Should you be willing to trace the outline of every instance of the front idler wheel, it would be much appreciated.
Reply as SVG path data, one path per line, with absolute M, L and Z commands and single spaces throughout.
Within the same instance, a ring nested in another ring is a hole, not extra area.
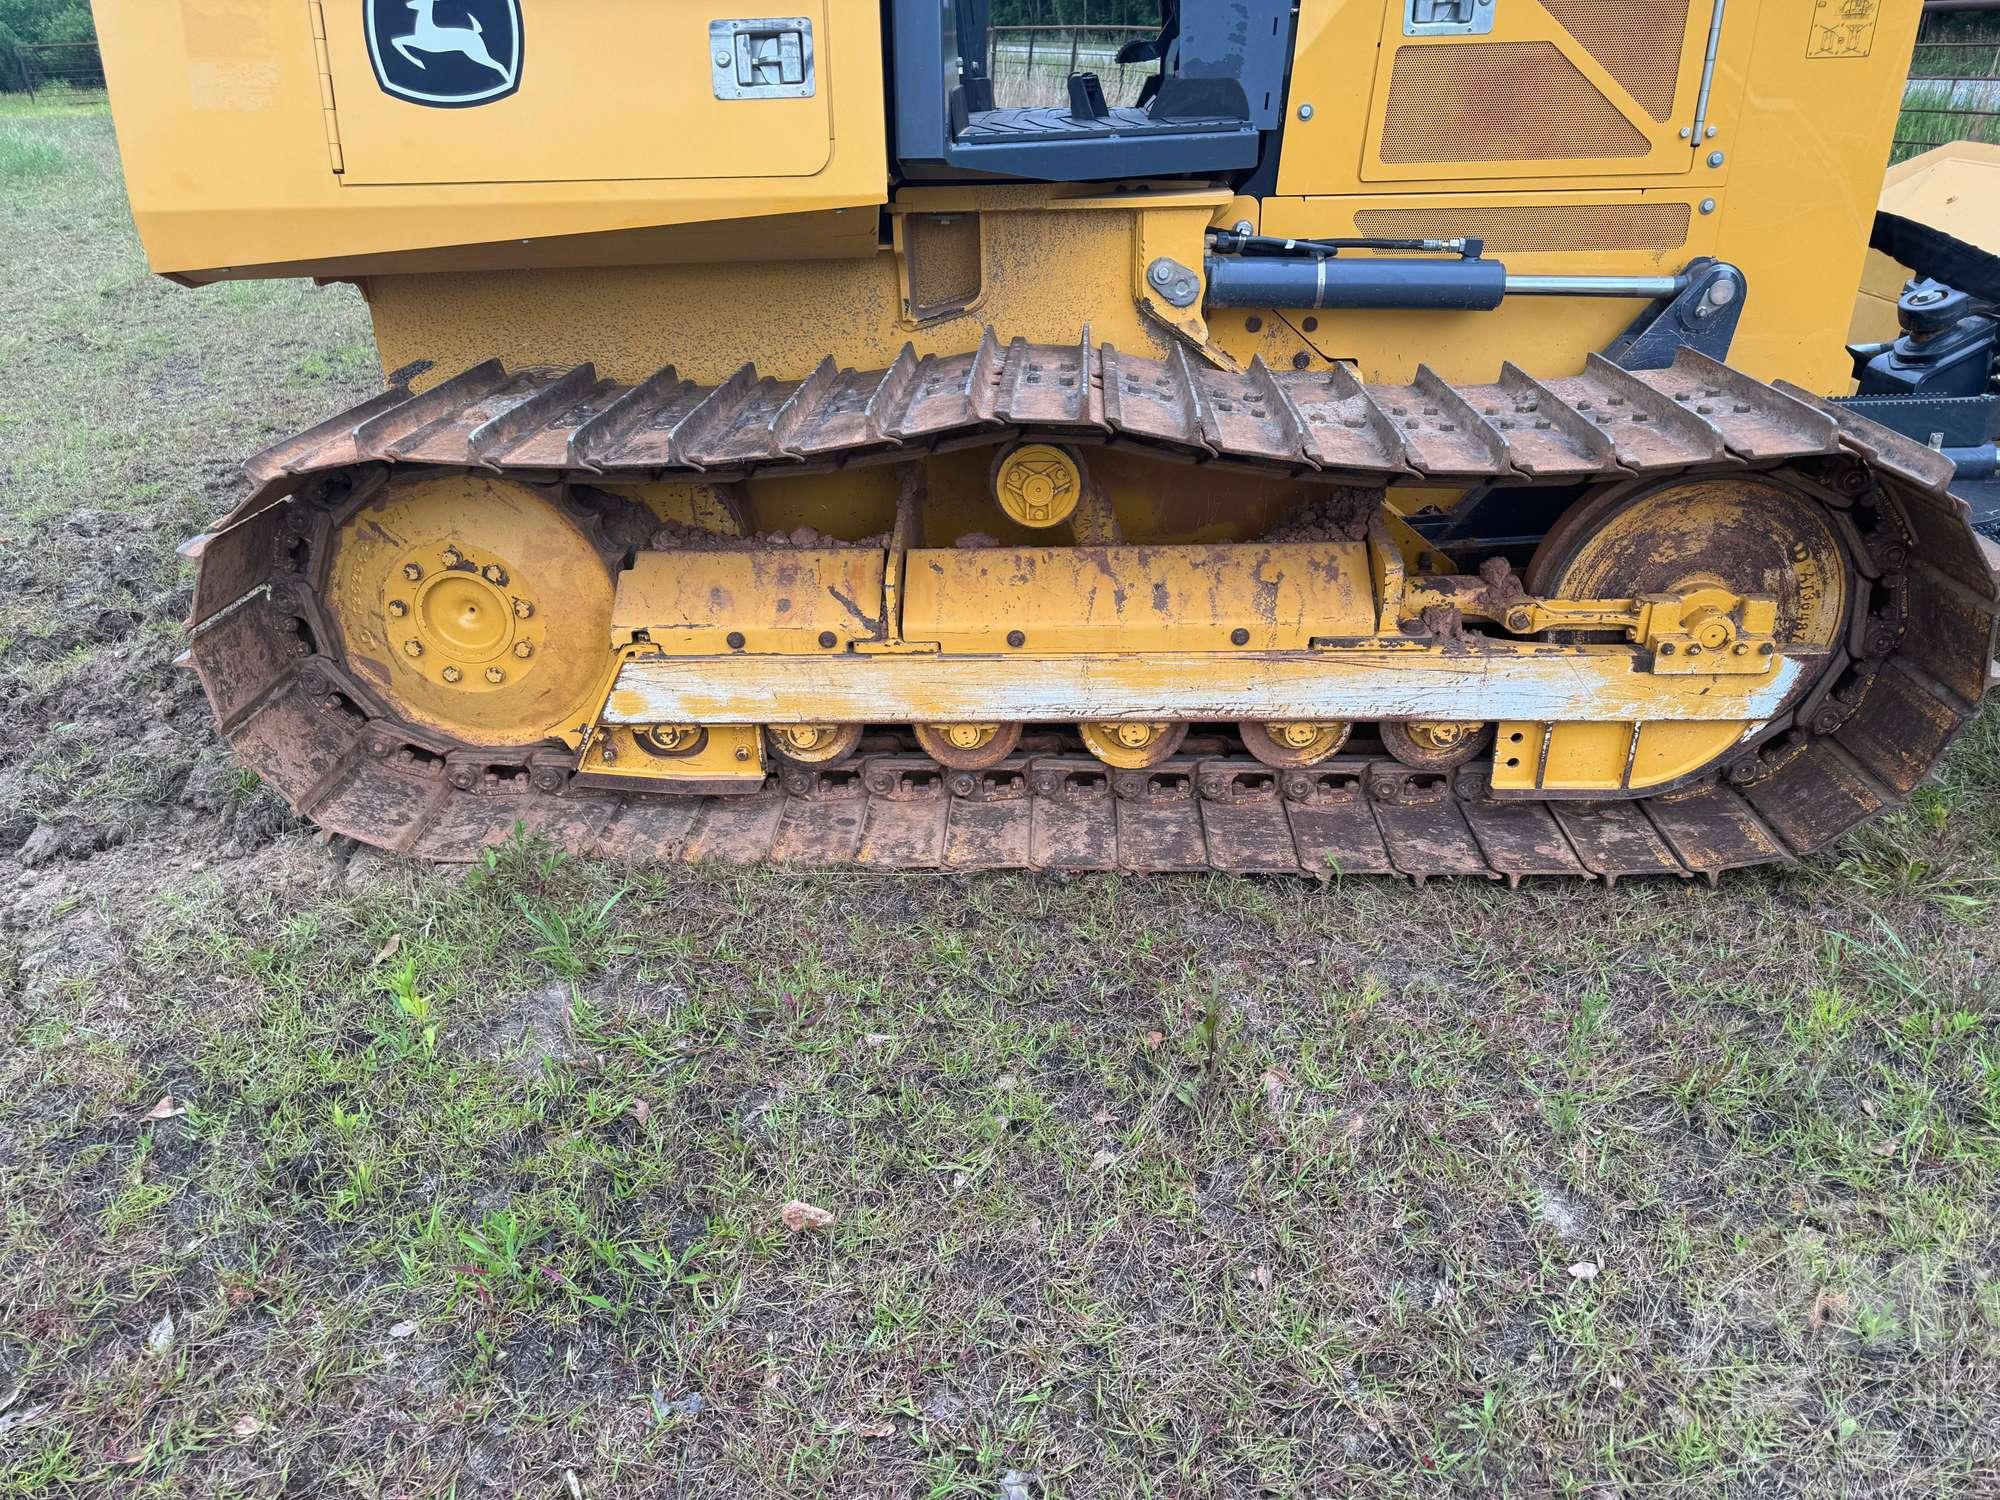
M 473 746 L 524 746 L 574 734 L 601 703 L 613 597 L 613 577 L 594 527 L 553 489 L 481 476 L 445 474 L 395 478 L 337 520 L 322 601 L 339 638 L 342 664 L 399 718 Z

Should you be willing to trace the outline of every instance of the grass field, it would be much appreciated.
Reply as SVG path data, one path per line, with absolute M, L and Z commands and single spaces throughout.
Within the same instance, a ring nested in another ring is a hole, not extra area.
M 1940 143 L 1958 140 L 2000 142 L 2000 13 L 1938 13 L 1924 16 L 1899 119 L 1891 159 L 1898 162 Z
M 2000 1035 L 1995 1000 L 2000 724 L 1989 714 L 1910 808 L 1808 865 L 1705 887 L 1358 883 L 849 875 L 596 867 L 513 846 L 470 875 L 429 872 L 316 838 L 218 750 L 195 684 L 171 665 L 190 591 L 173 547 L 231 501 L 236 456 L 369 392 L 376 375 L 358 296 L 289 282 L 180 290 L 145 275 L 100 108 L 0 106 L 0 1365 L 0 1496 L 766 1496 L 1993 1494 L 2000 1485 Z M 786 1228 L 791 1199 L 828 1211 L 830 1228 Z

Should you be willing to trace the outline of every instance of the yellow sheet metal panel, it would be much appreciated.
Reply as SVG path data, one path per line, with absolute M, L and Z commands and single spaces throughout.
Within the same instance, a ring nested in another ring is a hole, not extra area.
M 709 34 L 716 8 L 675 0 L 567 0 L 561 8 L 528 7 L 518 87 L 501 99 L 463 108 L 424 107 L 377 86 L 376 68 L 399 62 L 394 42 L 420 23 L 421 8 L 389 32 L 374 23 L 383 6 L 337 2 L 326 9 L 327 42 L 347 184 L 422 184 L 811 176 L 831 155 L 831 90 L 825 56 L 811 56 L 813 40 L 828 40 L 824 0 L 797 4 L 784 18 L 788 36 L 805 38 L 813 91 L 801 97 L 719 98 L 713 86 Z M 452 45 L 486 46 L 446 19 L 433 22 Z M 481 55 L 499 67 L 510 61 L 492 38 Z M 473 72 L 500 87 L 507 75 L 481 66 Z
M 1634 726 L 1629 723 L 1606 722 L 1592 723 L 1553 723 L 1545 743 L 1540 785 L 1546 788 L 1613 791 L 1623 785 L 1634 736 Z
M 750 550 L 643 551 L 619 578 L 612 610 L 612 639 L 622 642 L 642 630 L 659 649 L 677 654 L 715 653 L 728 650 L 809 652 L 844 648 L 851 640 L 881 634 L 884 552 L 871 548 L 765 548 Z
M 517 89 L 468 108 L 431 108 L 383 96 L 366 55 L 359 0 L 318 7 L 296 0 L 95 0 L 98 30 L 134 216 L 154 270 L 200 278 L 244 268 L 330 267 L 351 258 L 464 245 L 511 246 L 513 264 L 547 264 L 547 239 L 878 204 L 887 199 L 880 7 L 857 0 L 816 0 L 816 94 L 810 99 L 744 99 L 726 117 L 706 75 L 646 91 L 646 69 L 706 67 L 709 12 L 678 1 L 581 0 L 527 9 Z M 352 183 L 330 161 L 321 57 L 335 96 L 334 120 Z M 634 49 L 630 38 L 663 27 L 692 38 L 686 47 Z M 586 77 L 586 56 L 596 56 L 612 94 Z M 530 170 L 551 174 L 541 181 L 495 180 Z
M 585 783 L 605 787 L 646 790 L 651 783 L 732 781 L 760 785 L 767 771 L 764 736 L 757 725 L 686 725 L 634 726 L 618 724 L 593 726 L 579 749 L 576 770 Z
M 1749 289 L 1731 360 L 1761 378 L 1784 377 L 1829 394 L 1847 390 L 1848 364 L 1842 345 L 1921 7 L 1879 0 L 1852 0 L 1834 19 L 1818 0 L 1739 0 L 1723 8 L 1716 63 L 1697 140 L 1696 106 L 1713 0 L 1658 5 L 1652 0 L 1504 0 L 1492 37 L 1553 48 L 1576 76 L 1550 65 L 1579 100 L 1577 78 L 1589 85 L 1596 143 L 1560 105 L 1563 91 L 1513 86 L 1466 94 L 1464 71 L 1403 76 L 1414 106 L 1449 93 L 1451 110 L 1426 117 L 1438 133 L 1433 160 L 1408 160 L 1415 123 L 1395 133 L 1398 56 L 1412 52 L 1497 45 L 1492 39 L 1404 39 L 1401 1 L 1303 0 L 1278 195 L 1264 204 L 1264 233 L 1339 233 L 1392 205 L 1407 215 L 1420 204 L 1380 196 L 1385 183 L 1423 183 L 1439 209 L 1462 209 L 1468 222 L 1511 199 L 1524 207 L 1548 207 L 1544 192 L 1589 190 L 1605 208 L 1594 216 L 1571 216 L 1572 246 L 1493 250 L 1517 271 L 1624 271 L 1656 256 L 1632 247 L 1643 221 L 1609 213 L 1617 202 L 1643 206 L 1657 246 L 1659 204 L 1692 203 L 1696 209 L 1680 258 L 1714 253 L 1744 268 Z M 1489 314 L 1314 315 L 1319 328 L 1305 331 L 1301 315 L 1285 321 L 1322 358 L 1352 358 L 1376 378 L 1403 379 L 1420 357 L 1449 375 L 1487 378 L 1505 357 L 1538 374 L 1570 373 L 1630 320 L 1637 303 L 1518 299 Z M 1664 105 L 1664 75 L 1638 44 L 1648 27 L 1673 37 L 1673 99 Z M 1218 316 L 1214 336 L 1233 351 L 1246 342 L 1238 315 Z M 1354 88 L 1356 58 L 1378 59 L 1367 88 Z M 1616 146 L 1624 128 L 1646 138 L 1644 155 Z M 1445 198 L 1484 187 L 1488 198 Z
M 1134 243 L 1170 243 L 1184 264 L 1200 264 L 1204 227 L 1226 193 L 1131 194 L 1119 201 L 1042 188 L 951 188 L 900 196 L 898 210 L 981 213 L 982 293 L 971 305 L 950 316 L 910 319 L 896 259 L 885 253 L 802 266 L 767 253 L 757 238 L 710 263 L 380 276 L 366 285 L 385 371 L 419 359 L 434 361 L 432 380 L 496 356 L 509 363 L 593 361 L 601 375 L 631 382 L 670 362 L 686 377 L 713 384 L 747 361 L 779 378 L 801 378 L 830 353 L 854 368 L 886 368 L 907 340 L 923 353 L 958 354 L 977 347 L 984 325 L 1033 342 L 1073 343 L 1088 324 L 1094 338 L 1135 353 L 1166 354 L 1174 336 L 1137 297 Z
M 1026 649 L 1038 653 L 1086 651 L 1300 650 L 1315 637 L 1368 635 L 1375 626 L 1365 547 L 1357 543 L 1308 543 L 1283 545 L 1019 548 L 911 551 L 906 564 L 903 634 L 911 642 L 935 642 L 945 651 Z
M 1539 722 L 1503 721 L 1497 724 L 1491 771 L 1491 785 L 1497 791 L 1531 791 L 1537 788 L 1541 761 L 1550 726 Z
M 1685 174 L 1690 168 L 1690 147 L 1677 128 L 1691 118 L 1703 68 L 1711 8 L 1697 0 L 1512 0 L 1494 7 L 1491 31 L 1478 35 L 1405 37 L 1405 5 L 1384 6 L 1361 170 L 1371 182 L 1481 178 L 1505 180 L 1620 174 Z
M 1692 138 L 1713 0 L 1501 0 L 1490 33 L 1468 36 L 1404 36 L 1404 0 L 1302 0 L 1278 195 L 1289 197 L 1367 192 L 1391 183 L 1428 183 L 1441 190 L 1599 185 L 1658 186 L 1665 179 L 1707 178 Z M 1710 91 L 1708 120 L 1721 123 L 1734 102 L 1719 84 Z M 1358 59 L 1371 69 L 1365 86 L 1356 88 Z M 1732 10 L 1753 9 L 1758 0 L 1738 0 Z
M 1723 719 L 1673 721 L 1655 720 L 1642 723 L 1579 722 L 1552 723 L 1505 722 L 1498 725 L 1491 782 L 1496 790 L 1519 792 L 1542 790 L 1587 791 L 1641 790 L 1665 785 L 1708 765 L 1749 733 L 1762 727 L 1762 721 Z
M 1664 785 L 1710 764 L 1747 733 L 1763 726 L 1752 722 L 1723 720 L 1705 723 L 1678 723 L 1652 722 L 1641 725 L 1626 785 L 1635 790 Z
M 1725 153 L 1717 253 L 1744 268 L 1749 283 L 1744 314 L 1731 353 L 1731 363 L 1762 379 L 1785 378 L 1826 395 L 1851 390 L 1851 365 L 1842 343 L 1861 278 L 1867 241 L 1921 12 L 1919 4 L 1863 0 L 1837 8 L 1803 0 L 1767 0 L 1759 6 L 1729 5 L 1717 70 L 1717 93 L 1741 102 L 1722 116 L 1722 134 L 1703 145 Z

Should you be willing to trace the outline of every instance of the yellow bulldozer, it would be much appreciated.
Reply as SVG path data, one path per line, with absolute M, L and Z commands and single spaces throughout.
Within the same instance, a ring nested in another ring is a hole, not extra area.
M 237 755 L 325 829 L 428 860 L 469 860 L 519 825 L 566 848 L 618 856 L 873 865 L 1521 876 L 1703 875 L 1808 854 L 1911 793 L 1973 713 L 1990 679 L 2000 585 L 1952 481 L 1991 452 L 1991 268 L 1945 235 L 1884 237 L 1875 206 L 1920 8 L 1910 0 L 1173 0 L 1112 56 L 1062 43 L 1052 81 L 978 0 L 816 0 L 781 16 L 649 0 L 95 0 L 134 216 L 154 270 L 183 282 L 303 275 L 356 284 L 370 308 L 388 389 L 249 460 L 246 498 L 186 550 L 199 561 L 188 656 Z M 1870 242 L 1914 272 L 1893 338 L 1844 347 Z

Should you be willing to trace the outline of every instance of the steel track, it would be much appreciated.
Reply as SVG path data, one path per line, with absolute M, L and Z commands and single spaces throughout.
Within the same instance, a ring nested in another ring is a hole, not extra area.
M 1093 346 L 1002 345 L 989 334 L 972 354 L 918 359 L 908 348 L 888 371 L 854 372 L 826 362 L 803 382 L 761 380 L 751 366 L 708 388 L 664 370 L 635 386 L 600 380 L 592 368 L 507 370 L 491 361 L 418 395 L 392 390 L 249 461 L 250 496 L 188 551 L 199 558 L 190 653 L 225 734 L 244 761 L 326 829 L 427 860 L 468 861 L 520 826 L 576 852 L 634 859 L 716 859 L 932 869 L 992 867 L 1520 877 L 1702 875 L 1810 854 L 1910 793 L 1973 714 L 1991 675 L 2000 585 L 1939 455 L 1788 385 L 1768 386 L 1690 352 L 1670 370 L 1632 374 L 1593 357 L 1580 377 L 1541 382 L 1507 366 L 1496 384 L 1455 387 L 1423 368 L 1410 386 L 1362 385 L 1346 372 L 1227 372 Z M 1847 540 L 1857 601 L 1848 638 L 1810 692 L 1751 749 L 1700 784 L 1631 799 L 1495 798 L 1477 765 L 1449 775 L 1417 772 L 1384 757 L 1342 756 L 1304 772 L 1275 772 L 1241 754 L 1188 754 L 1146 773 L 1113 772 L 1053 737 L 987 773 L 952 773 L 882 736 L 830 771 L 789 768 L 753 796 L 695 797 L 604 789 L 577 781 L 568 749 L 480 750 L 398 722 L 328 654 L 337 638 L 319 605 L 335 511 L 386 468 L 455 467 L 543 484 L 812 471 L 1018 436 L 1142 447 L 1165 458 L 1322 476 L 1332 483 L 1567 484 L 1774 469 L 1821 500 Z

